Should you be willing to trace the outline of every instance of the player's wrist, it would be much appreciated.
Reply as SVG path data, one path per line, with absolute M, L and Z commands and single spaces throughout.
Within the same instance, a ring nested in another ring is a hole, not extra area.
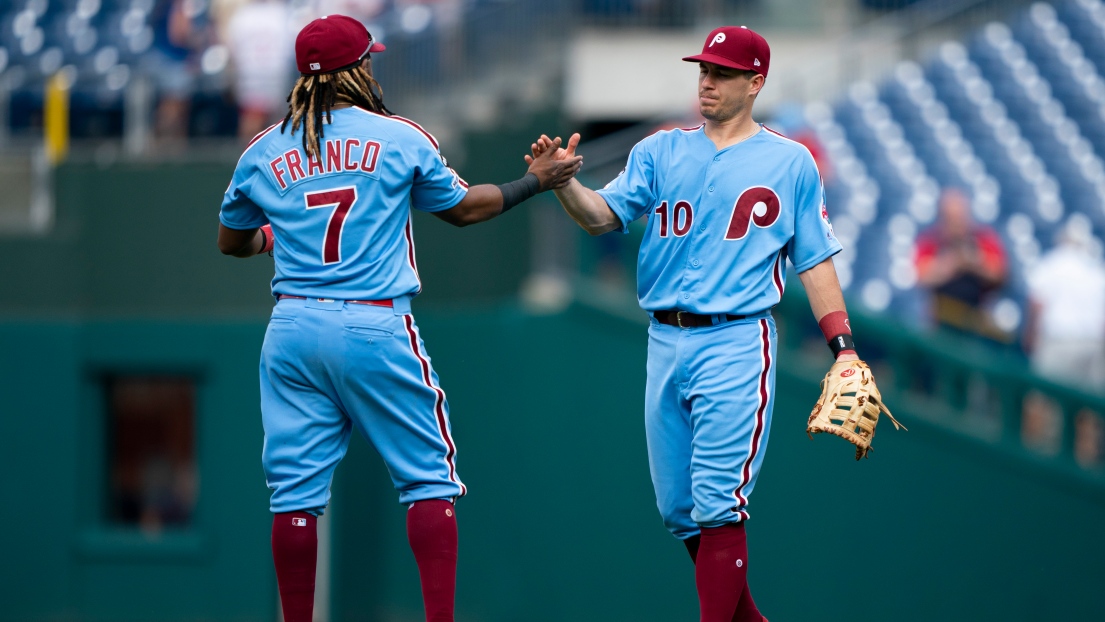
M 858 361 L 858 356 L 852 334 L 848 316 L 844 310 L 830 312 L 819 320 L 819 326 L 833 355 L 838 361 L 845 360 L 853 360 L 845 357 L 854 357 Z
M 503 203 L 501 212 L 504 213 L 518 204 L 538 194 L 541 190 L 541 183 L 537 175 L 531 172 L 527 172 L 522 178 L 505 184 L 501 184 L 496 186 L 502 194 L 503 199 Z

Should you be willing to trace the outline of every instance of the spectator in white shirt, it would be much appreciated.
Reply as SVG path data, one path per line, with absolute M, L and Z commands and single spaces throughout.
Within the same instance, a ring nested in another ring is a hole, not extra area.
M 293 48 L 290 42 L 294 40 L 295 31 L 288 8 L 283 0 L 254 0 L 237 8 L 226 27 L 226 41 L 235 70 L 235 93 L 239 111 L 239 138 L 246 142 L 286 113 L 286 97 L 294 76 Z
M 1100 244 L 1093 236 L 1089 219 L 1081 214 L 1073 214 L 1060 232 L 1057 243 L 1028 274 L 1029 304 L 1029 320 L 1026 341 L 1034 370 L 1043 376 L 1095 391 L 1105 390 L 1105 265 L 1102 261 Z

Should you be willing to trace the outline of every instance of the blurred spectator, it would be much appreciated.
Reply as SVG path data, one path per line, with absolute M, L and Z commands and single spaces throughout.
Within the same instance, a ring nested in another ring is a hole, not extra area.
M 147 61 L 159 95 L 156 117 L 155 132 L 158 137 L 170 143 L 182 143 L 187 136 L 190 99 L 195 86 L 198 69 L 198 61 L 195 51 L 202 42 L 203 32 L 193 22 L 205 7 L 196 0 L 157 0 L 150 16 L 150 24 L 153 30 L 153 47 Z
M 1091 230 L 1092 226 L 1086 215 L 1074 214 L 1060 231 L 1056 246 L 1044 256 L 1028 275 L 1029 313 L 1025 341 L 1034 370 L 1043 376 L 1098 391 L 1105 389 L 1105 268 Z
M 416 3 L 429 7 L 439 43 L 438 62 L 441 71 L 447 74 L 456 74 L 464 71 L 465 47 L 465 38 L 463 14 L 463 4 L 458 0 L 420 0 Z
M 294 67 L 292 42 L 296 31 L 290 21 L 291 17 L 284 0 L 251 0 L 237 10 L 230 19 L 226 31 L 226 41 L 235 70 L 235 94 L 239 111 L 238 136 L 244 143 L 284 114 L 287 96 L 292 84 L 292 72 Z
M 915 261 L 919 284 L 932 292 L 932 319 L 940 326 L 1001 340 L 1005 337 L 993 324 L 985 310 L 988 296 L 1004 284 L 1007 274 L 1007 262 L 1005 250 L 998 234 L 990 228 L 974 223 L 970 208 L 970 200 L 964 192 L 958 189 L 945 189 L 941 196 L 937 224 L 917 237 Z

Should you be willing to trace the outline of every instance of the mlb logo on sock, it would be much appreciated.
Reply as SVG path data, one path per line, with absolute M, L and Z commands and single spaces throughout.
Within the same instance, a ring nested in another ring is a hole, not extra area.
M 293 518 L 292 522 L 293 526 L 306 526 L 307 522 L 305 518 Z

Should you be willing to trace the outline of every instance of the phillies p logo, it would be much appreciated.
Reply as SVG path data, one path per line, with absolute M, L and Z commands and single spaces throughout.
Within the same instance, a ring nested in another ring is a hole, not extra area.
M 772 189 L 765 187 L 753 187 L 744 191 L 737 200 L 734 209 L 725 238 L 727 240 L 738 240 L 743 238 L 748 232 L 752 223 L 761 228 L 771 227 L 778 219 L 781 211 L 781 204 L 779 198 Z

